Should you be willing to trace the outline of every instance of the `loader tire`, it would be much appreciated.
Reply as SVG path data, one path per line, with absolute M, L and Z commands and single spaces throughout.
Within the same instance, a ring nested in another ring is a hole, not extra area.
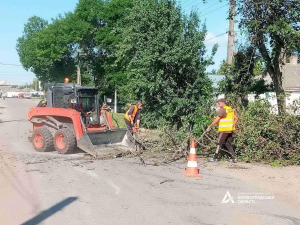
M 32 135 L 32 144 L 36 151 L 40 152 L 44 152 L 53 151 L 54 149 L 53 142 L 53 138 L 51 132 L 45 127 L 35 129 Z
M 64 128 L 60 129 L 55 132 L 53 141 L 55 149 L 56 149 L 59 154 L 69 154 L 73 152 L 76 146 L 76 140 L 74 132 L 71 129 L 67 128 Z

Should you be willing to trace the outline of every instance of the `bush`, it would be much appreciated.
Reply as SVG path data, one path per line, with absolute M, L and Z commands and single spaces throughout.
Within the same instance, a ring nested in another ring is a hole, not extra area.
M 249 104 L 247 109 L 241 109 L 239 113 L 238 112 L 239 120 L 234 137 L 234 142 L 235 150 L 241 159 L 247 161 L 265 161 L 270 163 L 279 161 L 281 165 L 296 164 L 300 164 L 300 159 L 299 155 L 300 147 L 299 129 L 300 125 L 299 119 L 295 115 L 287 114 L 278 115 L 270 113 L 271 107 L 268 102 L 262 100 L 258 100 Z
M 237 113 L 239 118 L 236 131 L 234 134 L 233 144 L 239 160 L 249 162 L 263 162 L 271 164 L 273 166 L 300 165 L 300 139 L 299 135 L 300 121 L 297 116 L 289 114 L 278 115 L 271 113 L 271 105 L 266 101 L 262 100 L 258 100 L 249 104 L 247 109 L 243 108 L 238 109 Z M 214 118 L 210 113 L 214 113 L 210 107 L 199 107 L 197 110 L 197 115 L 193 115 L 194 127 L 184 126 L 179 129 L 173 126 L 163 126 L 160 135 L 161 151 L 170 151 L 174 153 L 171 160 L 186 156 L 189 150 L 189 144 L 192 138 L 197 140 L 196 146 L 199 154 L 205 157 L 215 152 L 217 145 L 217 129 L 213 129 L 209 134 L 205 134 L 201 140 L 198 139 Z

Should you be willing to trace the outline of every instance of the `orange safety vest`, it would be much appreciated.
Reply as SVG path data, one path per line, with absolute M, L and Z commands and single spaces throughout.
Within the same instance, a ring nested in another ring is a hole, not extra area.
M 225 109 L 227 114 L 225 118 L 222 118 L 219 122 L 219 126 L 218 131 L 221 132 L 235 131 L 234 120 L 234 111 L 231 107 L 227 106 L 224 106 L 224 110 Z
M 134 109 L 132 114 L 130 115 L 127 114 L 129 113 L 131 106 L 124 116 L 124 118 L 125 118 L 129 121 L 131 121 L 131 118 L 133 121 L 135 117 L 137 112 L 137 107 L 138 106 L 134 105 Z

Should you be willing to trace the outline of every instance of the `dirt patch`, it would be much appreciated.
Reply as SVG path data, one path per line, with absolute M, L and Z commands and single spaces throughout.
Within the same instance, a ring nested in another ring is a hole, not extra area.
M 237 178 L 254 186 L 258 186 L 259 187 L 266 192 L 273 193 L 276 199 L 282 202 L 288 203 L 287 207 L 291 207 L 298 209 L 300 212 L 300 196 L 298 192 L 300 185 L 300 166 L 278 167 L 273 167 L 269 165 L 263 164 L 252 164 L 240 162 L 231 165 L 226 162 L 212 163 L 208 163 L 203 160 L 200 160 L 200 165 L 205 164 L 207 169 L 212 169 L 217 172 L 224 175 L 229 176 L 227 175 Z

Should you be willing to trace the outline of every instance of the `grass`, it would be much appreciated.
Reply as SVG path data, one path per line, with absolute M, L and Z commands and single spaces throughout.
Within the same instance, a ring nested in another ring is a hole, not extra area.
M 122 128 L 126 128 L 125 122 L 124 119 L 124 113 L 112 113 L 112 118 L 113 126 L 117 128 L 118 127 Z
M 44 97 L 31 97 L 31 99 L 44 99 Z

